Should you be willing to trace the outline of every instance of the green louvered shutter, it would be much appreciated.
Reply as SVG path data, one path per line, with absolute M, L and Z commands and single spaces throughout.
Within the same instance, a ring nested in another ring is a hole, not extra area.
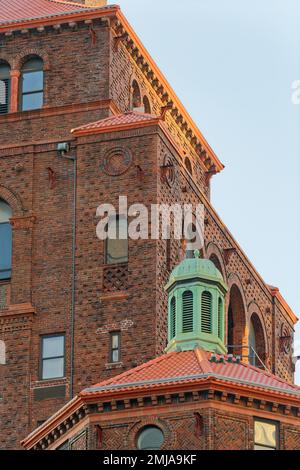
M 192 291 L 186 291 L 183 293 L 182 302 L 182 332 L 185 333 L 193 332 L 193 295 Z
M 219 298 L 218 303 L 218 336 L 222 341 L 223 331 L 223 326 L 222 328 L 223 322 L 223 303 L 221 298 Z
M 174 296 L 171 301 L 170 310 L 170 340 L 174 338 L 176 334 L 176 300 Z
M 201 312 L 201 331 L 204 333 L 212 334 L 212 295 L 208 292 L 206 291 L 202 293 Z

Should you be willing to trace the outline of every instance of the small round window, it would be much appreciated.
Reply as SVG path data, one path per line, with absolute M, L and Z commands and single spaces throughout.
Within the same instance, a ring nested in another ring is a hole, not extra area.
M 140 450 L 160 450 L 164 442 L 164 435 L 162 431 L 158 427 L 154 426 L 149 426 L 144 428 L 139 432 L 137 443 L 137 448 Z

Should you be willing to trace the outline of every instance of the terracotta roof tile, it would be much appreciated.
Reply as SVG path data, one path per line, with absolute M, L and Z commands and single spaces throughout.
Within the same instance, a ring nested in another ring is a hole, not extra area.
M 0 25 L 15 23 L 26 20 L 52 17 L 70 13 L 90 10 L 92 8 L 85 5 L 61 0 L 0 0 Z
M 116 390 L 130 390 L 142 388 L 152 385 L 156 387 L 174 382 L 188 382 L 201 381 L 211 377 L 224 382 L 235 382 L 235 383 L 256 388 L 262 388 L 273 389 L 278 392 L 295 394 L 300 396 L 300 387 L 289 383 L 264 370 L 252 366 L 248 364 L 238 362 L 234 359 L 226 358 L 224 363 L 220 362 L 221 356 L 215 355 L 217 362 L 210 361 L 212 354 L 201 350 L 193 350 L 195 351 L 177 352 L 169 353 L 146 363 L 108 380 L 99 383 L 83 391 L 80 395 L 84 395 L 111 391 Z
M 138 112 L 132 112 L 134 111 L 125 113 L 113 116 L 94 122 L 81 126 L 72 130 L 73 134 L 82 131 L 90 131 L 100 129 L 116 128 L 115 127 L 131 125 L 156 121 L 160 120 L 160 117 L 155 115 Z

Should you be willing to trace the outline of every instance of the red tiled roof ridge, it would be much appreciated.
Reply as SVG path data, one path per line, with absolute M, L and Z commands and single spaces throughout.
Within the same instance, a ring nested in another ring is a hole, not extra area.
M 297 384 L 290 383 L 266 369 L 261 369 L 250 364 L 251 363 L 240 362 L 237 364 L 251 370 L 252 370 L 259 373 L 271 378 L 275 378 L 278 382 L 288 385 L 293 388 L 300 391 L 300 386 L 296 385 Z M 223 355 L 215 353 L 211 353 L 211 357 L 215 356 L 218 358 L 224 357 L 225 361 L 227 361 L 229 356 L 230 357 L 233 355 L 227 354 Z M 230 363 L 235 365 L 235 362 Z
M 161 117 L 153 114 L 144 113 L 133 111 L 129 111 L 122 113 L 111 116 L 92 122 L 83 125 L 73 129 L 70 131 L 73 133 L 86 130 L 93 129 L 108 127 L 108 125 L 113 125 L 132 124 L 142 122 L 157 120 L 157 121 L 161 119 Z M 133 117 L 133 119 L 128 119 L 129 117 Z
M 163 361 L 167 358 L 171 357 L 179 353 L 175 352 L 171 352 L 173 353 L 164 354 L 138 366 L 122 373 L 116 376 L 106 380 L 98 383 L 88 388 L 92 388 L 102 386 L 110 385 L 116 383 L 116 380 L 118 380 L 118 384 L 121 379 L 129 377 L 136 373 L 140 371 L 151 367 L 155 364 L 157 364 Z

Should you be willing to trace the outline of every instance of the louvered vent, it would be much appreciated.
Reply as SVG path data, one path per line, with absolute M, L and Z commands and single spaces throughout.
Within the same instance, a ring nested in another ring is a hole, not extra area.
M 8 113 L 9 108 L 9 104 L 10 84 L 10 79 L 6 78 L 8 79 L 0 79 L 0 114 L 4 114 Z
M 182 302 L 182 332 L 185 333 L 193 332 L 193 293 L 190 291 L 186 291 L 183 293 Z
M 170 312 L 170 339 L 172 339 L 175 337 L 176 333 L 176 300 L 174 296 L 171 301 Z
M 221 299 L 219 297 L 218 306 L 218 336 L 221 340 L 222 338 L 222 332 L 223 314 L 223 304 Z
M 201 309 L 201 331 L 204 333 L 212 333 L 212 295 L 208 292 L 203 292 L 202 296 Z

